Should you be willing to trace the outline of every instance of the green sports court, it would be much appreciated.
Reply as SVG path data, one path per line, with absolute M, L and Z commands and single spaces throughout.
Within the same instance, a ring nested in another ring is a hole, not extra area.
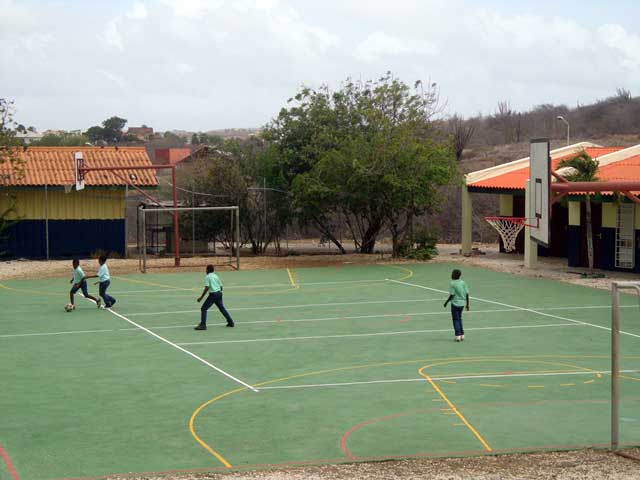
M 464 456 L 608 446 L 610 439 L 610 292 L 536 278 L 526 278 L 467 266 L 461 270 L 471 292 L 471 311 L 463 313 L 466 341 L 454 343 L 449 309 L 444 309 L 452 264 L 436 263 L 221 272 L 226 306 L 237 324 L 230 330 L 214 306 L 209 312 L 209 330 L 196 333 L 203 272 L 113 276 L 110 293 L 119 300 L 113 311 L 95 309 L 95 304 L 76 296 L 77 310 L 66 314 L 69 278 L 3 281 L 0 290 L 0 376 L 2 380 L 0 415 L 0 479 L 73 479 L 146 472 L 202 472 L 432 456 Z M 640 331 L 638 297 L 622 295 L 620 432 L 622 445 L 640 445 Z

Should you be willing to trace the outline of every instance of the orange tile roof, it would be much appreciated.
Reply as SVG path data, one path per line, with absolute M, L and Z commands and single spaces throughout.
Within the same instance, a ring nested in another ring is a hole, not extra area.
M 151 162 L 144 147 L 104 147 L 78 146 L 76 147 L 28 147 L 15 149 L 18 155 L 24 163 L 22 164 L 23 175 L 21 176 L 12 171 L 7 163 L 0 165 L 0 184 L 7 186 L 61 186 L 75 184 L 74 152 L 82 152 L 86 167 L 145 166 L 151 166 Z M 85 179 L 85 186 L 123 186 L 127 183 L 110 172 L 87 172 Z M 146 187 L 159 185 L 154 170 L 117 172 L 122 176 L 129 178 L 129 174 L 135 174 L 136 180 L 130 182 L 136 185 Z
M 530 175 L 528 166 L 512 171 L 476 182 L 468 184 L 468 187 L 492 189 L 502 189 L 524 190 L 526 182 Z M 640 174 L 633 176 L 628 176 L 632 171 L 623 168 L 623 164 L 629 160 L 624 160 L 600 168 L 599 173 L 600 180 L 610 179 L 605 176 L 610 169 L 616 171 L 615 175 L 621 175 L 620 179 L 640 179 Z M 607 148 L 599 147 L 588 147 L 583 150 L 594 159 L 622 150 L 624 147 L 611 147 Z M 552 159 L 552 169 L 556 169 L 558 165 L 561 161 L 575 156 L 575 152 L 564 156 Z

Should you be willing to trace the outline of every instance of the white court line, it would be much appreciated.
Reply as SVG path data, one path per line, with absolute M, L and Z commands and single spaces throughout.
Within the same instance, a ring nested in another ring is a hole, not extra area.
M 123 315 L 111 309 L 106 309 L 112 314 L 122 319 L 167 344 L 183 352 L 212 369 L 220 373 L 235 382 L 255 392 L 260 392 L 256 388 L 242 381 L 216 366 L 205 360 L 199 356 L 180 346 L 170 341 L 150 330 L 134 322 Z M 91 300 L 87 299 L 88 301 L 92 302 Z
M 114 294 L 143 293 L 168 292 L 184 292 L 182 293 L 193 291 L 198 292 L 202 289 L 198 288 L 178 287 L 174 287 L 172 288 L 152 288 L 141 290 L 127 290 L 110 292 Z M 339 281 L 319 282 L 297 283 L 297 285 L 304 286 L 326 285 L 343 284 L 368 283 L 382 283 L 387 281 L 384 279 L 373 279 L 371 280 L 361 280 Z M 291 283 L 279 283 L 277 284 L 242 285 L 225 285 L 225 290 L 237 289 L 258 288 L 287 287 L 291 287 Z
M 250 307 L 228 308 L 229 311 L 245 311 L 262 310 L 287 309 L 332 306 L 357 305 L 374 304 L 403 303 L 426 302 L 441 301 L 437 297 L 430 299 L 417 299 L 395 300 L 388 300 L 357 302 L 342 302 L 332 303 L 310 304 L 283 305 L 275 306 Z M 166 315 L 173 314 L 196 313 L 200 312 L 199 308 L 198 310 L 169 311 L 159 312 L 152 312 L 132 313 L 126 314 L 129 316 L 143 316 Z
M 487 303 L 489 303 L 505 307 L 517 309 L 533 313 L 539 315 L 575 323 L 609 331 L 611 331 L 610 328 L 599 325 L 559 316 L 546 313 L 539 310 L 531 309 L 485 299 L 478 297 L 470 297 L 470 298 Z M 449 294 L 449 292 L 417 284 L 390 279 L 389 281 L 396 283 L 441 293 Z M 621 330 L 620 333 L 638 338 L 640 338 L 640 335 L 627 332 Z
M 95 329 L 97 330 L 86 330 L 70 331 L 48 332 L 33 333 L 15 334 L 6 334 L 0 335 L 0 338 L 15 338 L 24 337 L 45 336 L 68 335 L 78 334 L 97 333 L 113 332 L 116 330 L 112 330 L 100 329 L 101 330 Z
M 405 331 L 383 332 L 378 332 L 362 334 L 345 334 L 337 335 L 294 337 L 281 337 L 254 339 L 193 342 L 183 342 L 178 345 L 206 345 L 219 344 L 242 343 L 270 342 L 304 340 L 327 339 L 335 338 L 337 339 L 358 337 L 387 336 L 402 335 L 424 333 L 430 333 L 451 332 L 451 328 L 445 329 L 417 330 Z M 467 331 L 490 330 L 516 329 L 552 327 L 569 326 L 577 326 L 573 323 L 564 323 L 562 324 L 524 325 L 487 327 L 467 328 Z
M 518 377 L 533 377 L 556 376 L 578 375 L 603 374 L 609 375 L 611 371 L 578 371 L 574 372 L 560 372 L 538 373 L 503 374 L 481 375 L 453 376 L 441 377 L 432 377 L 433 381 L 448 380 L 481 379 Z M 385 384 L 409 382 L 425 382 L 426 378 L 411 378 L 409 379 L 375 380 L 371 381 L 348 382 L 336 383 L 312 384 L 273 386 L 261 387 L 262 390 L 283 390 L 290 389 L 313 388 L 344 386 L 350 386 L 376 384 Z M 620 373 L 638 373 L 640 370 L 624 370 Z
M 437 312 L 412 312 L 371 315 L 328 317 L 301 319 L 242 321 L 240 325 L 267 324 L 304 323 L 308 322 L 339 321 L 346 320 L 397 317 L 407 317 L 450 315 L 449 310 L 445 310 Z M 122 331 L 137 331 L 137 328 L 122 328 L 120 329 L 106 329 L 48 332 L 40 332 L 16 334 L 0 334 L 0 338 L 11 338 L 82 334 L 115 332 Z M 608 306 L 584 306 L 552 307 L 536 309 L 540 311 L 567 310 L 596 309 L 609 309 L 612 307 Z M 490 313 L 521 312 L 524 310 L 517 308 L 510 308 L 507 309 L 471 310 L 465 314 L 468 315 Z M 152 326 L 153 330 L 164 329 L 176 329 L 193 328 L 193 323 L 188 324 Z M 637 305 L 621 305 L 621 308 L 637 308 Z M 208 327 L 225 327 L 223 323 L 209 325 Z

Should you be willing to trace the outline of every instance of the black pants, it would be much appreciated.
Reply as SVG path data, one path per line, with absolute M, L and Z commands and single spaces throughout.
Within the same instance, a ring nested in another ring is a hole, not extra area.
M 108 294 L 107 293 L 107 289 L 110 285 L 110 280 L 99 283 L 99 294 L 102 298 L 106 307 L 110 307 L 116 303 L 116 299 Z
M 211 292 L 208 296 L 201 308 L 201 324 L 206 325 L 207 315 L 207 311 L 214 303 L 227 321 L 227 324 L 231 325 L 235 324 L 233 320 L 223 304 L 222 292 Z
M 451 310 L 454 330 L 456 336 L 464 335 L 464 332 L 462 322 L 462 313 L 464 309 L 464 306 L 457 307 L 451 303 Z

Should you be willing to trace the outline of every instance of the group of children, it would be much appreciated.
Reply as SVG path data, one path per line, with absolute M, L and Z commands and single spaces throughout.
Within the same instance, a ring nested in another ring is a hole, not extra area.
M 107 263 L 107 256 L 101 255 L 98 260 L 100 266 L 96 274 L 87 276 L 82 269 L 78 259 L 72 260 L 73 272 L 73 277 L 70 282 L 72 285 L 70 292 L 70 310 L 75 310 L 74 296 L 77 291 L 81 290 L 84 297 L 89 299 L 95 302 L 99 309 L 102 305 L 101 299 L 93 296 L 88 293 L 88 288 L 87 279 L 98 278 L 98 282 L 94 283 L 99 285 L 99 295 L 104 303 L 104 308 L 111 308 L 116 303 L 116 299 L 108 294 L 107 290 L 110 285 L 110 275 Z
M 107 290 L 110 285 L 110 275 L 107 263 L 107 256 L 101 255 L 98 260 L 100 266 L 96 275 L 86 275 L 80 265 L 80 261 L 77 259 L 72 260 L 73 272 L 73 276 L 70 282 L 72 285 L 70 292 L 70 303 L 67 310 L 71 311 L 75 309 L 74 296 L 80 289 L 85 297 L 95 302 L 99 309 L 104 301 L 104 308 L 110 308 L 116 303 L 116 299 L 108 294 Z M 223 287 L 219 278 L 214 272 L 214 265 L 207 265 L 204 290 L 196 302 L 201 302 L 205 295 L 209 294 L 201 308 L 201 320 L 194 330 L 206 330 L 207 312 L 210 307 L 215 304 L 227 321 L 227 327 L 234 327 L 235 323 L 223 304 L 222 293 Z M 89 294 L 87 280 L 92 278 L 98 278 L 99 290 L 100 299 Z
M 99 290 L 99 295 L 104 302 L 104 308 L 110 308 L 116 303 L 116 299 L 108 294 L 107 290 L 110 285 L 110 276 L 106 256 L 102 255 L 98 259 L 100 266 L 96 275 L 85 276 L 78 259 L 74 259 L 72 263 L 74 271 L 71 281 L 73 285 L 70 292 L 70 301 L 71 309 L 75 309 L 74 296 L 77 291 L 81 290 L 84 297 L 94 301 L 99 309 L 101 305 L 101 299 L 88 294 L 87 279 L 98 278 Z M 449 296 L 444 304 L 445 309 L 451 302 L 451 312 L 456 342 L 464 341 L 465 337 L 462 321 L 463 309 L 470 310 L 469 292 L 465 282 L 461 278 L 461 270 L 453 269 L 451 276 L 451 280 L 449 288 Z M 196 299 L 199 303 L 208 294 L 207 298 L 201 308 L 201 319 L 195 330 L 206 330 L 207 312 L 210 307 L 215 304 L 227 322 L 227 327 L 235 327 L 234 321 L 224 306 L 222 295 L 223 287 L 219 277 L 215 274 L 213 265 L 207 265 L 203 293 Z

